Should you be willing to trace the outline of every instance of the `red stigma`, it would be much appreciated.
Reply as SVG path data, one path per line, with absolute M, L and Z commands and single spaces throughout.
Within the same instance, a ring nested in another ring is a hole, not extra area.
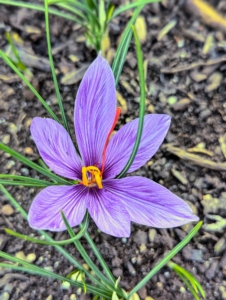
M 109 144 L 110 137 L 112 133 L 119 118 L 121 112 L 121 108 L 116 108 L 116 112 L 113 124 L 110 131 L 109 131 L 104 147 L 102 157 L 102 163 L 101 174 L 103 174 L 106 158 L 106 153 L 108 142 Z

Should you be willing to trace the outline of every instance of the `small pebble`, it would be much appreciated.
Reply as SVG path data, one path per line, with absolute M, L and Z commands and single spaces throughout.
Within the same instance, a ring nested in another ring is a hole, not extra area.
M 127 242 L 127 238 L 122 238 L 122 243 L 126 244 Z
M 14 212 L 14 210 L 11 205 L 7 204 L 5 206 L 4 204 L 1 210 L 1 212 L 5 215 L 9 216 L 13 214 Z
M 138 230 L 134 237 L 134 242 L 138 244 L 146 244 L 147 242 L 147 240 L 148 236 L 146 232 L 139 230 Z
M 138 295 L 143 299 L 145 299 L 147 295 L 147 290 L 145 286 L 144 286 L 138 291 Z
M 81 287 L 80 289 L 79 287 L 77 290 L 77 295 L 81 295 L 82 291 Z
M 170 272 L 167 271 L 165 272 L 164 273 L 165 278 L 169 279 L 170 277 Z
M 11 297 L 10 296 L 8 292 L 4 292 L 0 297 L 0 300 L 7 300 Z
M 140 248 L 140 253 L 144 253 L 147 249 L 146 245 L 142 243 L 142 245 L 141 243 L 139 250 Z
M 140 299 L 137 293 L 134 293 L 130 298 L 130 300 L 140 300 Z
M 34 153 L 32 149 L 33 148 L 27 147 L 24 149 L 25 154 L 29 154 L 30 155 L 34 154 Z
M 163 283 L 161 282 L 157 282 L 156 284 L 158 289 L 163 289 Z
M 123 272 L 121 268 L 115 268 L 117 269 L 113 269 L 113 275 L 117 278 L 122 276 L 123 274 Z
M 180 288 L 180 292 L 184 294 L 186 293 L 186 289 L 182 286 Z
M 29 170 L 26 168 L 21 168 L 20 171 L 23 176 L 29 176 Z
M 10 135 L 8 134 L 4 134 L 6 135 L 3 135 L 2 139 L 2 143 L 5 144 L 9 144 L 10 140 Z
M 133 266 L 130 262 L 127 262 L 127 267 L 130 274 L 134 276 L 136 275 L 136 271 Z
M 36 259 L 36 255 L 33 253 L 31 253 L 26 256 L 26 261 L 30 263 L 34 262 Z
M 175 96 L 170 96 L 170 98 L 169 96 L 167 100 L 168 104 L 173 105 L 177 102 L 177 97 Z
M 8 129 L 10 133 L 15 134 L 18 130 L 17 126 L 13 123 L 10 123 Z
M 68 290 L 70 287 L 70 283 L 65 281 L 65 283 L 64 281 L 61 285 L 61 289 L 63 289 Z
M 149 238 L 149 242 L 152 242 L 153 243 L 155 239 L 157 233 L 155 229 L 149 229 L 148 238 Z
M 132 263 L 135 264 L 137 260 L 136 257 L 133 257 L 131 260 Z
M 205 275 L 208 280 L 209 278 L 209 280 L 215 277 L 216 274 L 218 269 L 218 261 L 216 260 L 214 261 L 213 261 L 210 267 L 207 271 Z
M 26 257 L 23 251 L 20 251 L 16 253 L 15 256 L 15 257 L 20 259 L 26 261 Z
M 13 160 L 9 160 L 6 164 L 5 168 L 8 170 L 10 170 L 14 165 L 15 167 L 15 162 Z

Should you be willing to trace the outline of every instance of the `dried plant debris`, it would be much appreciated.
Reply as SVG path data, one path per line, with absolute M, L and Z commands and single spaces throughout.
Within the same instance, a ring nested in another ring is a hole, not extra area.
M 207 231 L 213 232 L 217 232 L 220 233 L 224 232 L 224 231 L 226 227 L 226 219 L 218 215 L 207 215 L 207 218 L 213 221 L 215 221 L 214 223 L 206 224 L 204 224 L 202 228 Z
M 204 158 L 198 155 L 192 154 L 180 148 L 172 146 L 173 145 L 167 144 L 166 147 L 167 151 L 168 151 L 183 159 L 191 161 L 193 164 L 197 165 L 211 169 L 221 171 L 226 171 L 226 163 L 220 163 L 212 161 L 208 159 L 204 159 Z M 205 153 L 206 155 L 206 152 Z
M 83 77 L 88 67 L 88 64 L 84 64 L 81 68 L 77 69 L 75 69 L 65 74 L 61 79 L 61 84 L 66 85 L 71 85 L 79 82 Z
M 176 73 L 190 70 L 204 66 L 211 66 L 217 64 L 222 63 L 226 61 L 226 55 L 224 55 L 219 57 L 211 59 L 210 59 L 205 62 L 206 61 L 199 61 L 194 63 L 181 65 L 181 66 L 170 68 L 166 68 L 168 67 L 161 68 L 161 73 L 165 73 L 172 74 Z
M 224 135 L 219 138 L 219 141 L 222 152 L 225 158 L 226 158 L 226 132 Z
M 158 42 L 159 41 L 162 40 L 165 35 L 176 26 L 177 22 L 176 20 L 173 20 L 171 21 L 163 27 L 161 31 L 159 33 L 157 37 Z
M 219 198 L 215 198 L 210 194 L 203 195 L 202 206 L 203 204 L 204 209 L 204 213 L 205 215 L 210 213 L 215 214 L 220 214 L 224 217 L 226 217 L 226 192 L 222 192 Z
M 226 19 L 213 7 L 208 3 L 206 1 L 200 0 L 186 0 L 186 7 L 189 12 L 193 15 L 199 16 L 203 22 L 203 23 L 216 29 L 220 29 L 225 32 L 226 32 Z

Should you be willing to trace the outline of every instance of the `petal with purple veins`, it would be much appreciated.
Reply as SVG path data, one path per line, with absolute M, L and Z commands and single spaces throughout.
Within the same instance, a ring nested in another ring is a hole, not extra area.
M 60 175 L 67 178 L 74 179 L 80 179 L 81 177 L 82 163 L 80 158 L 76 152 L 75 148 L 71 139 L 68 133 L 63 126 L 58 123 L 52 119 L 46 118 L 35 117 L 32 122 L 31 127 L 31 134 L 34 141 L 39 151 L 41 157 L 51 170 Z
M 138 127 L 139 119 L 135 119 L 122 127 L 110 140 L 107 148 L 106 157 L 105 169 L 104 174 L 104 178 L 113 178 L 121 172 L 126 164 L 132 152 L 135 143 L 137 132 Z M 138 151 L 131 167 L 128 172 L 132 172 L 139 168 L 147 162 L 156 152 L 162 143 L 166 135 L 170 125 L 170 116 L 165 114 L 152 114 L 144 117 L 144 125 L 141 140 Z
M 71 227 L 79 225 L 82 221 L 84 217 L 86 211 L 87 205 L 87 188 L 80 184 L 72 186 L 54 186 L 48 187 L 39 192 L 33 201 L 29 210 L 28 217 L 28 221 L 30 226 L 35 229 L 39 229 L 54 231 L 61 231 L 66 230 L 61 214 L 62 210 L 64 214 Z
M 191 209 L 187 203 L 162 186 L 146 178 L 142 177 L 131 176 L 121 179 L 117 179 L 107 180 L 103 182 L 105 188 L 120 199 L 120 202 L 124 205 L 130 216 L 131 221 L 144 225 L 160 228 L 168 228 L 180 226 L 193 221 L 199 221 L 198 217 L 194 215 Z
M 130 237 L 130 218 L 128 213 L 124 206 L 121 202 L 119 197 L 117 194 L 113 194 L 109 191 L 102 189 L 92 188 L 90 190 L 89 197 L 88 210 L 91 216 L 99 229 L 105 233 L 109 234 L 116 237 Z
M 75 103 L 74 120 L 76 137 L 79 149 L 84 162 L 85 166 L 96 165 L 101 164 L 103 151 L 106 140 L 115 118 L 116 108 L 116 94 L 114 77 L 111 69 L 107 61 L 99 54 L 95 61 L 90 66 L 85 74 L 79 87 Z

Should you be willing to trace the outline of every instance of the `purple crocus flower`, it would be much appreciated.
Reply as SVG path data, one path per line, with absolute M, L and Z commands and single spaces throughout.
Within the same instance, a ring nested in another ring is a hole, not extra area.
M 29 210 L 28 220 L 31 227 L 37 229 L 45 229 L 53 231 L 62 231 L 66 229 L 61 216 L 61 211 L 63 211 L 69 223 L 73 227 L 81 223 L 87 210 L 100 230 L 108 234 L 118 237 L 130 237 L 131 221 L 144 225 L 161 228 L 176 227 L 199 219 L 192 212 L 188 204 L 162 186 L 144 177 L 132 176 L 120 179 L 115 178 L 122 170 L 130 157 L 136 137 L 139 119 L 135 119 L 121 128 L 114 136 L 110 138 L 120 111 L 116 107 L 116 94 L 114 76 L 108 63 L 100 54 L 87 71 L 80 85 L 75 102 L 74 123 L 76 138 L 81 157 L 77 153 L 69 135 L 63 126 L 50 118 L 34 118 L 31 125 L 31 133 L 42 158 L 52 171 L 64 177 L 74 180 L 78 180 L 79 184 L 64 186 L 51 186 L 44 189 L 36 196 Z M 144 117 L 144 126 L 140 146 L 133 163 L 128 172 L 130 173 L 136 170 L 146 163 L 155 153 L 163 141 L 170 125 L 170 116 L 163 114 L 151 114 Z

